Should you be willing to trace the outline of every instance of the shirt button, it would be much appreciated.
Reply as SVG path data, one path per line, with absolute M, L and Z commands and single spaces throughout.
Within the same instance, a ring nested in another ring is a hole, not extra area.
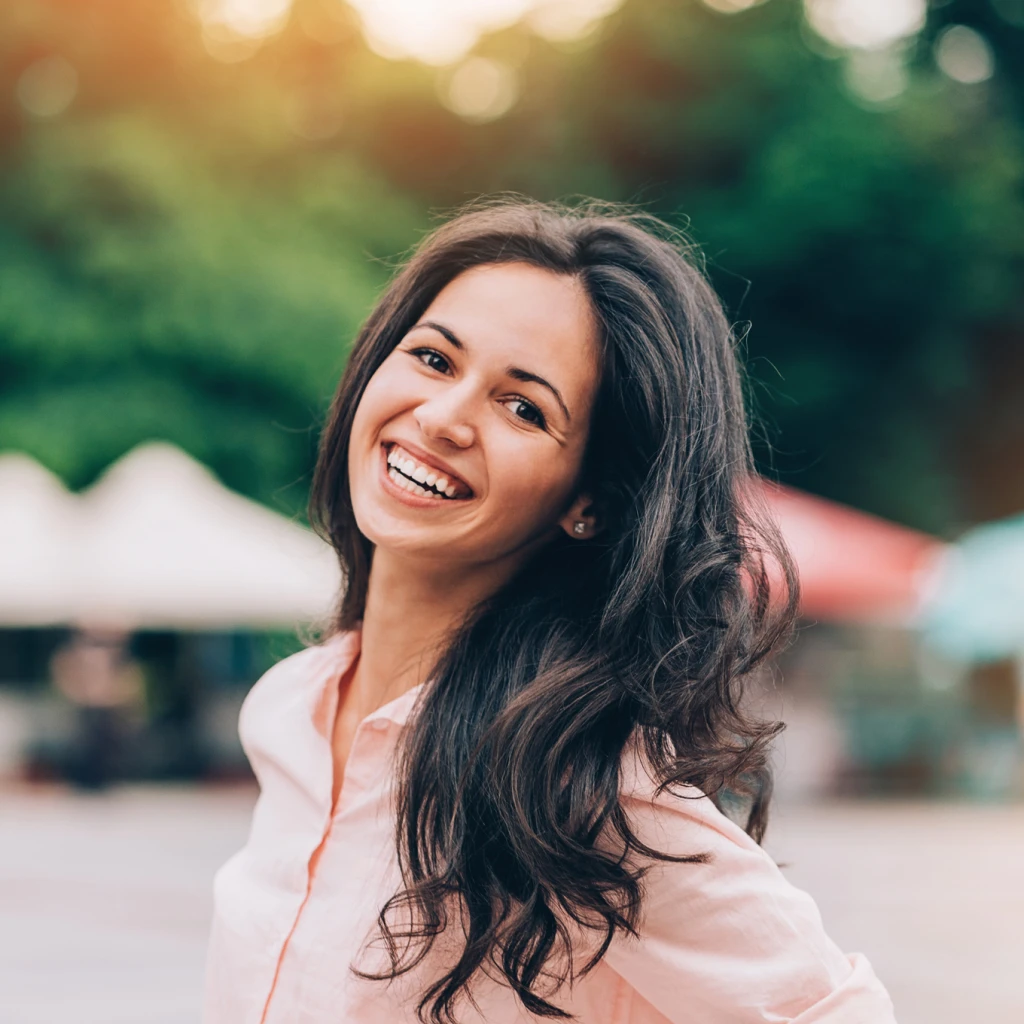
M 371 721 L 370 725 L 375 731 L 384 732 L 388 730 L 388 721 L 384 718 L 376 718 Z

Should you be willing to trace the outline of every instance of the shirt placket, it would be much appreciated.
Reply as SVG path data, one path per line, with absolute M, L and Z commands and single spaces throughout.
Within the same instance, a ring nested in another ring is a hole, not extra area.
M 337 798 L 330 807 L 326 822 L 322 827 L 320 840 L 308 858 L 306 869 L 306 883 L 305 892 L 278 954 L 273 977 L 260 1020 L 260 1024 L 266 1024 L 290 942 L 296 931 L 311 896 L 323 853 L 355 790 L 365 788 L 367 772 L 382 753 L 375 749 L 384 738 L 390 727 L 389 719 L 380 716 L 364 719 L 357 727 Z

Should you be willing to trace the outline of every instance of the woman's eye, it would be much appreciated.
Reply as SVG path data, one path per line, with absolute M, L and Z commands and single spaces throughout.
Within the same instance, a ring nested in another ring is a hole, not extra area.
M 545 427 L 545 420 L 542 413 L 535 405 L 521 398 L 514 398 L 509 401 L 508 406 L 515 416 L 537 426 L 541 427 Z
M 447 359 L 435 350 L 427 348 L 411 350 L 411 354 L 428 367 L 442 373 L 446 373 L 449 369 L 449 365 Z

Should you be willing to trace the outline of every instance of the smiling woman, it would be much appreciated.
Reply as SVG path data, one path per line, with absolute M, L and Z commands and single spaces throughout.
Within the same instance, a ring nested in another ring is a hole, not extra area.
M 361 533 L 378 548 L 444 556 L 448 565 L 464 560 L 487 565 L 495 586 L 527 555 L 550 540 L 557 529 L 585 517 L 586 495 L 571 501 L 584 456 L 590 411 L 600 372 L 597 327 L 585 292 L 575 279 L 521 262 L 474 267 L 447 284 L 374 373 L 358 403 L 349 440 L 347 472 L 355 517 Z M 444 508 L 428 492 L 430 476 L 445 483 L 439 490 L 461 503 L 458 508 Z M 438 514 L 424 521 L 425 506 Z
M 466 1022 L 498 1024 L 571 1016 L 585 1024 L 887 1024 L 892 1004 L 862 956 L 845 957 L 826 937 L 811 899 L 790 886 L 760 847 L 770 790 L 765 754 L 777 727 L 746 715 L 743 683 L 786 637 L 797 595 L 789 555 L 757 505 L 734 342 L 718 301 L 677 240 L 654 219 L 594 206 L 569 209 L 515 200 L 473 207 L 431 235 L 393 281 L 358 336 L 323 435 L 312 500 L 313 517 L 337 550 L 346 584 L 330 639 L 270 670 L 246 699 L 239 730 L 262 789 L 249 842 L 217 875 L 206 1024 Z

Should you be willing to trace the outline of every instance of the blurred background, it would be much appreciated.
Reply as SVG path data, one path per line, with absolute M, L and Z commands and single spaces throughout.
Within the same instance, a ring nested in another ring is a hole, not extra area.
M 234 731 L 241 699 L 264 668 L 297 648 L 332 600 L 334 563 L 302 517 L 319 427 L 354 334 L 399 257 L 450 209 L 483 193 L 510 190 L 545 199 L 586 195 L 639 203 L 689 232 L 738 329 L 765 488 L 800 565 L 805 590 L 799 636 L 757 698 L 789 724 L 778 754 L 778 807 L 768 844 L 794 881 L 812 891 L 837 942 L 868 954 L 893 994 L 902 1024 L 1024 1020 L 1018 977 L 1024 948 L 1024 228 L 1024 0 L 82 0 L 7 0 L 0 8 L 0 870 L 0 1018 L 10 1022 L 178 1023 L 197 1020 L 212 871 L 243 843 L 255 791 Z

